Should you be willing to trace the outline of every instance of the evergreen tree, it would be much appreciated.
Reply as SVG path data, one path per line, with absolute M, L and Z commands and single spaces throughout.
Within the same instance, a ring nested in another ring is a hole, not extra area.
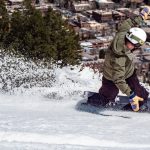
M 6 41 L 5 39 L 5 44 L 7 47 L 11 47 L 13 49 L 17 51 L 28 58 L 37 59 L 49 59 L 53 57 L 53 49 L 49 43 L 47 42 L 46 41 L 46 37 L 48 37 L 47 32 L 44 25 L 44 20 L 41 13 L 37 10 L 33 9 L 31 14 L 29 12 L 26 12 L 26 14 L 27 15 L 21 13 L 22 12 L 16 12 L 12 15 L 11 26 L 11 30 L 7 37 Z M 27 14 L 30 14 L 30 15 L 28 15 Z
M 57 50 L 56 61 L 62 60 L 62 65 L 72 64 L 73 65 L 77 63 L 80 59 L 81 58 L 80 53 L 78 50 L 80 49 L 78 41 L 80 40 L 73 30 L 69 29 L 68 25 L 61 19 L 61 15 L 57 13 L 56 13 L 51 9 L 49 9 L 45 17 L 46 26 L 49 28 L 48 31 L 51 31 L 51 36 L 50 36 L 53 43 L 55 43 L 56 49 Z
M 9 29 L 9 18 L 6 7 L 5 2 L 6 1 L 2 0 L 0 2 L 0 42 L 2 43 Z
M 60 59 L 62 63 L 61 65 L 63 66 L 68 64 L 72 64 L 73 65 L 77 64 L 80 58 L 81 57 L 79 51 L 78 53 L 79 47 L 78 38 L 73 30 L 69 29 L 67 25 L 62 19 L 61 15 L 55 12 L 51 9 L 49 9 L 45 16 L 46 17 L 43 17 L 40 11 L 33 8 L 28 5 L 27 5 L 29 9 L 26 10 L 22 12 L 17 12 L 13 13 L 11 21 L 11 29 L 5 41 L 5 44 L 6 48 L 9 48 L 16 51 L 25 56 L 28 58 L 37 59 L 43 59 L 47 61 L 52 61 L 58 62 Z
M 28 11 L 32 10 L 32 6 L 31 3 L 32 5 L 32 0 L 24 0 L 23 2 L 23 6 L 24 5 L 27 10 L 28 8 Z

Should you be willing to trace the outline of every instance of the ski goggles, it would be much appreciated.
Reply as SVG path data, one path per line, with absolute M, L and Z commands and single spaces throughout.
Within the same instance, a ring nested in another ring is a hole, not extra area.
M 135 44 L 134 43 L 135 47 L 139 47 L 143 45 L 144 43 L 145 42 L 136 36 L 132 34 L 130 34 L 130 38 L 131 38 L 138 42 L 139 43 Z

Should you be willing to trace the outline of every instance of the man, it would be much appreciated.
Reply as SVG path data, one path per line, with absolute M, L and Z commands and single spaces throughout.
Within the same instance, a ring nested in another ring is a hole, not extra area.
M 130 18 L 124 21 L 119 28 L 118 31 L 106 53 L 105 58 L 103 75 L 102 82 L 102 86 L 99 91 L 99 95 L 95 94 L 88 98 L 88 103 L 96 105 L 100 105 L 104 106 L 108 103 L 110 102 L 114 102 L 116 97 L 120 90 L 129 97 L 129 101 L 131 105 L 130 107 L 135 111 L 139 111 L 142 107 L 146 105 L 147 99 L 149 94 L 144 87 L 141 86 L 137 77 L 133 62 L 133 56 L 132 52 L 138 47 L 142 46 L 146 40 L 147 36 L 145 32 L 145 31 L 138 27 L 143 21 L 147 19 L 147 18 L 150 13 L 150 7 L 147 6 L 146 5 L 140 13 L 140 15 L 134 18 Z

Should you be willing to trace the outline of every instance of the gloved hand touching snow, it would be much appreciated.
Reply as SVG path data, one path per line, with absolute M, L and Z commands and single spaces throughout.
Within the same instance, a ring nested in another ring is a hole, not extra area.
M 140 14 L 144 20 L 147 20 L 148 19 L 148 15 L 150 15 L 150 6 L 143 6 L 145 7 L 141 10 Z
M 135 112 L 139 111 L 139 101 L 143 101 L 144 99 L 138 96 L 133 92 L 132 92 L 129 98 L 129 101 L 134 112 L 135 110 Z

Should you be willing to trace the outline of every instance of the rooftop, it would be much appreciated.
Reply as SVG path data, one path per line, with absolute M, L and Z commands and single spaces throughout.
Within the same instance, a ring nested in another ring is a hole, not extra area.
M 91 4 L 87 3 L 75 3 L 74 6 L 89 6 Z
M 114 3 L 114 2 L 106 0 L 96 0 L 96 2 L 101 3 Z
M 11 2 L 23 2 L 25 0 L 8 0 Z
M 100 14 L 104 14 L 102 15 L 106 14 L 104 15 L 108 14 L 112 14 L 112 10 L 107 11 L 99 10 L 96 10 L 92 11 Z

